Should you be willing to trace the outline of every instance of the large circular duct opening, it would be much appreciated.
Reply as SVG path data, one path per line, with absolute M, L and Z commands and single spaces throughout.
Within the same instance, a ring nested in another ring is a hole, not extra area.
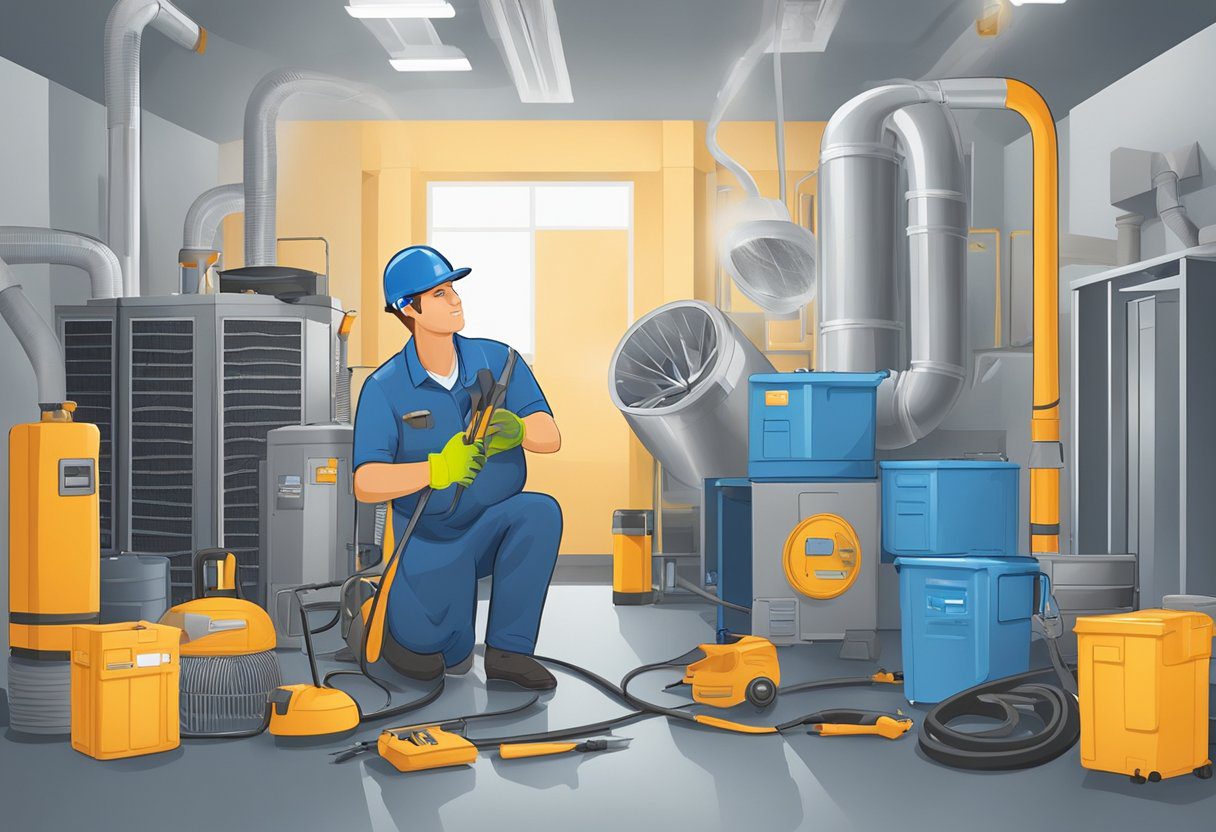
M 752 197 L 727 212 L 719 248 L 723 265 L 743 294 L 769 313 L 786 314 L 797 312 L 814 298 L 816 285 L 816 243 L 814 235 L 807 229 L 791 221 L 788 212 L 780 202 Z
M 718 336 L 714 322 L 703 308 L 692 305 L 667 307 L 639 322 L 621 344 L 613 366 L 613 387 L 618 407 L 640 410 L 654 410 L 675 406 L 687 398 L 710 376 L 719 356 Z

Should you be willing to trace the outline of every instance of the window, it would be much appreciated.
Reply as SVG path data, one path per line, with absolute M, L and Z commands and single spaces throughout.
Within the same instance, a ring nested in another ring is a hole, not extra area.
M 632 182 L 528 183 L 434 182 L 428 188 L 428 242 L 449 258 L 455 267 L 470 266 L 474 273 L 456 287 L 465 302 L 465 336 L 493 338 L 513 346 L 530 362 L 535 353 L 534 237 L 537 230 L 632 229 Z

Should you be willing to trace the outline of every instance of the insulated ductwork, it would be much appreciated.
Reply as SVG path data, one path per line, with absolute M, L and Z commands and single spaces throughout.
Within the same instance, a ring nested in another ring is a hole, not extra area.
M 206 32 L 168 0 L 118 0 L 107 18 L 104 40 L 104 82 L 108 132 L 108 244 L 117 256 L 122 269 L 125 296 L 138 296 L 140 275 L 140 134 L 141 124 L 140 57 L 142 32 L 149 25 L 184 48 L 202 53 L 206 43 Z
M 65 364 L 62 349 L 51 327 L 30 302 L 23 288 L 15 280 L 7 263 L 0 257 L 0 314 L 9 325 L 32 365 L 37 382 L 40 405 L 57 405 L 66 401 L 66 383 Z
M 71 266 L 84 270 L 90 278 L 93 298 L 109 298 L 122 296 L 122 273 L 117 257 L 101 242 L 89 237 L 64 231 L 16 226 L 0 227 L 0 314 L 12 329 L 33 367 L 39 390 L 39 402 L 44 405 L 58 405 L 66 400 L 65 362 L 61 346 L 52 328 L 30 302 L 23 288 L 13 277 L 8 264 L 47 264 Z
M 116 256 L 104 243 L 89 236 L 59 230 L 17 226 L 0 227 L 0 255 L 9 265 L 30 264 L 47 264 L 69 266 L 84 270 L 90 279 L 92 298 L 113 298 L 123 296 L 123 277 L 120 264 Z
M 244 135 L 245 267 L 276 265 L 276 219 L 277 173 L 276 124 L 280 108 L 291 97 L 297 94 L 309 94 L 344 100 L 359 98 L 367 99 L 385 113 L 391 113 L 391 108 L 374 92 L 368 88 L 339 78 L 303 70 L 288 69 L 273 72 L 262 78 L 251 93 L 245 110 Z
M 191 205 L 185 219 L 183 233 L 183 245 L 179 253 L 179 264 L 183 270 L 183 292 L 197 291 L 201 288 L 207 269 L 219 259 L 219 252 L 214 245 L 222 222 L 227 216 L 244 211 L 244 188 L 242 183 L 232 183 L 211 188 L 199 195 Z

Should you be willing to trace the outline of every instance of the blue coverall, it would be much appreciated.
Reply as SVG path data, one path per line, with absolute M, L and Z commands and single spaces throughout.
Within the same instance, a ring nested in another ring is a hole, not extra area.
M 455 485 L 434 493 L 402 555 L 388 598 L 387 623 L 395 642 L 416 653 L 442 653 L 446 666 L 458 665 L 473 649 L 478 577 L 494 576 L 485 644 L 508 652 L 532 654 L 561 536 L 562 520 L 559 504 L 547 494 L 523 492 L 527 467 L 522 446 L 492 456 L 462 497 L 454 516 L 446 518 L 457 489 Z M 487 367 L 497 379 L 505 364 L 509 348 L 500 342 L 454 336 L 460 375 L 451 392 L 435 381 L 420 363 L 413 340 L 370 375 L 363 386 L 356 413 L 353 456 L 355 469 L 368 462 L 407 463 L 426 461 L 429 453 L 439 452 L 452 435 L 467 428 L 471 412 L 470 387 L 475 387 L 477 370 Z M 503 408 L 522 418 L 537 412 L 552 412 L 528 365 L 521 359 L 516 361 Z M 399 535 L 405 528 L 420 496 L 416 493 L 393 500 L 393 530 Z M 431 427 L 419 416 L 407 422 L 402 417 L 417 411 L 430 411 Z

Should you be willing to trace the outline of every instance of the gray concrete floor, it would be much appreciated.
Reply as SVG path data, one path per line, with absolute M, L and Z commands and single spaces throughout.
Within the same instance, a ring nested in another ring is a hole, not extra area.
M 351 737 L 304 744 L 264 736 L 240 741 L 185 741 L 180 749 L 147 757 L 100 763 L 73 751 L 65 740 L 23 744 L 7 734 L 0 743 L 0 828 L 15 830 L 238 830 L 329 829 L 338 832 L 495 828 L 772 830 L 1012 830 L 1212 828 L 1216 810 L 1216 782 L 1187 777 L 1136 787 L 1124 777 L 1083 770 L 1075 750 L 1050 764 L 1028 771 L 984 774 L 947 770 L 919 753 L 914 732 L 895 742 L 873 737 L 739 736 L 653 719 L 617 730 L 634 741 L 626 751 L 505 762 L 485 753 L 472 767 L 403 775 L 376 757 L 330 766 L 327 752 L 350 744 Z M 614 608 L 607 586 L 558 585 L 550 591 L 539 652 L 577 662 L 615 681 L 637 664 L 666 659 L 712 637 L 712 612 L 706 604 Z M 526 717 L 484 722 L 469 731 L 483 736 L 543 730 L 608 718 L 623 710 L 589 686 L 563 674 L 557 692 Z M 762 718 L 739 708 L 742 721 L 789 718 L 821 707 L 902 708 L 919 721 L 924 709 L 907 707 L 897 688 L 829 691 L 788 697 Z M 470 676 L 453 680 L 440 701 L 404 721 L 449 717 L 525 701 L 524 693 L 508 688 L 486 688 L 479 658 Z M 783 683 L 869 671 L 875 666 L 837 660 L 835 644 L 781 649 Z M 658 692 L 675 674 L 657 673 L 637 689 L 654 700 L 679 704 L 682 698 Z M 304 681 L 307 669 L 300 653 L 281 652 L 285 680 Z M 898 635 L 884 632 L 881 666 L 900 667 Z M 357 740 L 376 736 L 372 726 L 357 733 Z M 369 690 L 363 697 L 370 708 L 379 702 Z

